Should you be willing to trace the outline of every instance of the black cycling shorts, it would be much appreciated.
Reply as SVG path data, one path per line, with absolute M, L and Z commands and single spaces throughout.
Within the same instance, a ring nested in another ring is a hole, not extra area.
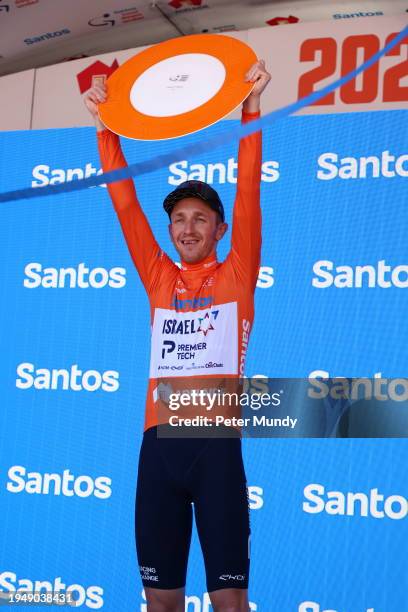
M 157 438 L 157 426 L 145 431 L 140 453 L 136 499 L 136 546 L 142 582 L 145 587 L 164 589 L 181 588 L 185 586 L 188 557 L 191 537 L 193 509 L 205 566 L 207 588 L 209 592 L 224 588 L 248 588 L 250 531 L 247 489 L 239 437 L 223 438 Z

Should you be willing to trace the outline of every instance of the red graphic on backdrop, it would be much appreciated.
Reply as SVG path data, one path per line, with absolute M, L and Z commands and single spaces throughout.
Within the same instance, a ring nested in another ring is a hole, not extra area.
M 94 76 L 99 76 L 104 75 L 107 79 L 119 66 L 118 61 L 115 59 L 110 67 L 104 63 L 98 60 L 89 66 L 78 74 L 77 75 L 77 79 L 79 87 L 81 94 L 82 94 L 92 87 L 92 80 Z
M 299 22 L 299 18 L 291 15 L 287 17 L 277 17 L 267 21 L 266 22 L 268 25 L 273 26 L 286 24 L 295 23 Z
M 21 8 L 35 4 L 38 4 L 39 0 L 15 0 L 15 4 L 17 8 Z
M 202 2 L 202 0 L 171 0 L 168 4 L 174 8 L 177 9 L 181 8 L 185 5 L 197 6 L 201 6 Z

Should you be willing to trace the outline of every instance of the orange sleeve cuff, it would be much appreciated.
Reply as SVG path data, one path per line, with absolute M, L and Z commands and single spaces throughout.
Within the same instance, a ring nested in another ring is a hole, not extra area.
M 252 113 L 242 111 L 242 122 L 245 123 L 252 120 L 259 118 L 261 115 L 260 111 L 259 111 Z

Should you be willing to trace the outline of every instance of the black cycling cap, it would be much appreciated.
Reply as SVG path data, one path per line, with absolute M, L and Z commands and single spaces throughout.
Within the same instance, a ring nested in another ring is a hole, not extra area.
M 220 215 L 222 222 L 224 222 L 225 218 L 224 209 L 222 203 L 216 190 L 206 183 L 198 180 L 191 180 L 182 183 L 166 197 L 163 203 L 164 210 L 168 213 L 169 217 L 175 205 L 181 200 L 188 197 L 196 197 L 201 199 Z

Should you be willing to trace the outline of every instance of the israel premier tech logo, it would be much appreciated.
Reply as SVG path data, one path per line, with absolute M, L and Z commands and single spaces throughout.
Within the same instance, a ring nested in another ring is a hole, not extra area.
M 121 267 L 114 267 L 108 270 L 102 267 L 90 268 L 86 266 L 83 262 L 74 267 L 61 268 L 49 267 L 45 267 L 39 262 L 29 262 L 24 269 L 25 277 L 23 283 L 24 287 L 29 289 L 44 288 L 48 289 L 73 288 L 77 288 L 84 289 L 89 288 L 100 289 L 107 286 L 114 289 L 118 289 L 123 288 L 126 284 L 126 269 Z
M 52 580 L 33 580 L 30 578 L 19 578 L 15 572 L 11 571 L 4 571 L 0 573 L 0 599 L 5 599 L 16 604 L 26 602 L 28 602 L 27 596 L 40 593 L 44 596 L 40 600 L 49 604 L 50 600 L 47 596 L 52 597 L 52 601 L 56 606 L 59 602 L 66 605 L 74 605 L 67 602 L 75 602 L 75 607 L 85 606 L 94 609 L 102 608 L 104 603 L 103 597 L 104 591 L 100 586 L 93 585 L 88 587 L 78 584 L 66 585 L 59 576 Z M 26 598 L 22 599 L 25 592 Z
M 110 497 L 112 493 L 111 486 L 112 482 L 110 477 L 104 476 L 98 476 L 95 479 L 87 475 L 74 476 L 69 469 L 64 469 L 62 474 L 56 473 L 43 473 L 32 471 L 28 471 L 25 466 L 15 465 L 10 467 L 7 474 L 8 478 L 6 485 L 7 491 L 14 494 L 24 493 L 42 495 L 48 495 L 72 497 L 75 496 L 82 498 L 93 496 L 100 499 L 106 499 Z
M 27 362 L 18 364 L 17 369 L 16 388 L 23 390 L 32 389 L 41 390 L 84 391 L 93 392 L 99 390 L 106 392 L 116 392 L 119 388 L 119 372 L 113 370 L 109 370 L 102 373 L 96 370 L 92 370 L 82 371 L 77 364 L 73 364 L 69 369 L 62 368 L 58 369 L 38 368 L 33 363 Z
M 213 310 L 211 311 L 205 311 L 197 317 L 191 319 L 185 318 L 181 320 L 176 318 L 171 318 L 169 319 L 165 318 L 162 324 L 162 335 L 185 335 L 194 334 L 200 332 L 205 336 L 211 331 L 215 330 L 214 326 L 220 310 Z
M 335 490 L 326 490 L 325 486 L 319 483 L 313 483 L 308 485 L 303 489 L 304 499 L 302 506 L 304 512 L 310 514 L 316 514 L 325 513 L 332 516 L 348 516 L 371 517 L 377 519 L 382 519 L 401 520 L 406 518 L 408 514 L 408 500 L 405 496 L 398 494 L 386 495 L 378 490 L 378 488 L 374 488 L 367 492 L 346 492 Z
M 195 374 L 201 373 L 232 374 L 237 373 L 238 369 L 237 347 L 224 340 L 237 336 L 238 325 L 237 318 L 237 302 L 218 304 L 216 307 L 192 313 L 159 308 L 155 308 L 154 319 L 152 327 L 152 346 L 150 368 L 150 378 L 176 376 L 183 370 L 191 370 Z
M 216 310 L 211 312 L 207 312 L 202 317 L 198 317 L 195 319 L 186 319 L 182 321 L 175 319 L 165 319 L 163 323 L 162 332 L 164 334 L 193 334 L 196 332 L 202 332 L 206 336 L 208 332 L 215 329 L 212 322 L 216 320 L 219 311 Z
M 218 309 L 213 311 L 208 311 L 193 319 L 186 319 L 182 320 L 176 319 L 164 319 L 162 327 L 162 335 L 170 334 L 171 336 L 196 334 L 201 333 L 205 338 L 210 331 L 215 331 L 215 321 L 219 313 Z M 205 341 L 192 344 L 178 344 L 176 353 L 178 360 L 187 359 L 194 359 L 196 352 L 207 348 Z M 172 340 L 164 340 L 162 347 L 162 359 L 165 359 L 166 354 L 171 353 L 176 350 L 176 343 Z

